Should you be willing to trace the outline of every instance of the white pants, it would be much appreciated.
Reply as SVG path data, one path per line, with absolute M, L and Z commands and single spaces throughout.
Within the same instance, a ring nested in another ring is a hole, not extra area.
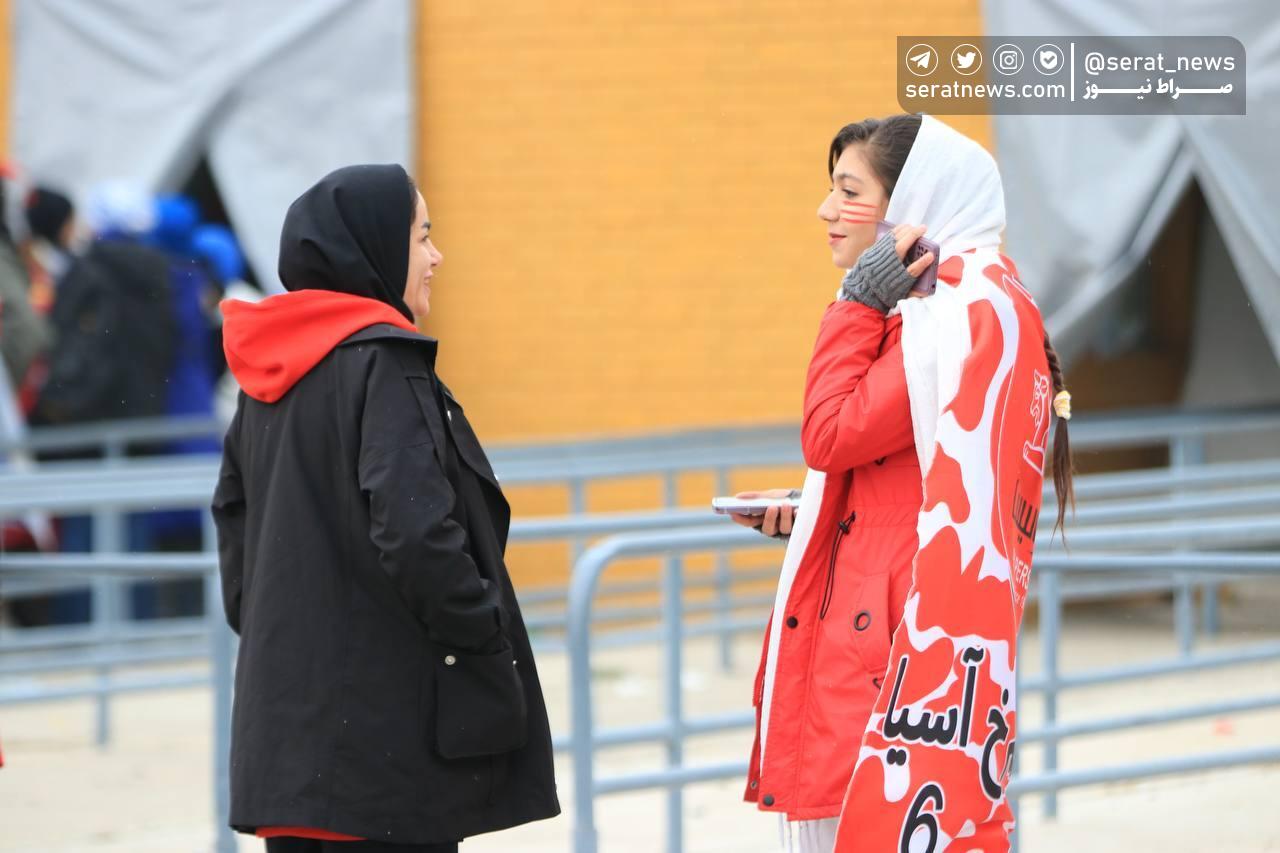
M 780 836 L 781 850 L 785 853 L 830 853 L 834 848 L 839 818 L 793 821 L 788 821 L 785 815 L 780 815 Z

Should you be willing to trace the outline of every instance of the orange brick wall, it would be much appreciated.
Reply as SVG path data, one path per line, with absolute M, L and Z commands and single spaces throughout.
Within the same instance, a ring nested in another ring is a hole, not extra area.
M 852 2 L 635 2 L 544 0 L 517 4 L 419 3 L 417 26 L 418 174 L 446 260 L 436 279 L 429 332 L 442 338 L 440 370 L 460 395 L 485 440 L 524 440 L 604 433 L 631 433 L 703 425 L 797 421 L 804 370 L 819 316 L 839 284 L 815 210 L 827 190 L 826 149 L 835 130 L 849 121 L 901 111 L 894 98 L 896 35 L 981 33 L 978 3 L 923 0 L 908 7 Z M 986 144 L 991 135 L 986 115 L 948 119 Z

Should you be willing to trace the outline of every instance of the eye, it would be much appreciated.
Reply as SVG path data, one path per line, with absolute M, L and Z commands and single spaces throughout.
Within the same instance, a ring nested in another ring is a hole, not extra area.
M 856 196 L 858 194 L 854 191 L 845 189 L 841 191 L 843 191 L 846 196 L 851 198 Z

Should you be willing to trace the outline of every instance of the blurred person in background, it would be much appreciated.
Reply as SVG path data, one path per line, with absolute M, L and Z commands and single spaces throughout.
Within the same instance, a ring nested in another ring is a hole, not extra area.
M 205 224 L 196 228 L 192 238 L 192 248 L 214 272 L 219 279 L 224 297 L 239 302 L 256 303 L 266 295 L 243 279 L 246 269 L 244 255 L 237 239 L 231 229 L 222 224 Z M 229 424 L 237 405 L 240 387 L 232 371 L 227 370 L 222 373 L 215 390 L 214 414 L 221 423 Z M 221 325 L 223 321 L 220 309 L 213 320 L 219 325 L 217 337 L 219 353 L 222 346 Z
M 24 212 L 28 228 L 28 238 L 23 244 L 32 283 L 32 303 L 42 315 L 51 312 L 56 287 L 74 262 L 80 248 L 79 230 L 72 199 L 60 191 L 49 186 L 36 186 L 28 193 L 24 203 Z
M 245 392 L 225 438 L 223 463 L 213 499 L 226 618 L 240 638 L 232 727 L 230 826 L 266 838 L 267 851 L 455 851 L 463 838 L 559 814 L 549 726 L 533 654 L 504 559 L 511 510 L 461 406 L 435 374 L 436 343 L 415 327 L 430 311 L 431 278 L 442 257 L 431 242 L 426 204 L 402 166 L 349 166 L 328 175 L 291 205 L 282 232 L 278 275 L 288 291 L 253 304 L 224 302 L 224 343 L 229 364 Z
M 23 391 L 30 381 L 29 377 L 53 345 L 55 335 L 44 317 L 32 304 L 30 276 L 16 245 L 6 217 L 0 213 L 0 358 L 8 374 L 10 389 L 19 396 L 19 406 L 24 412 L 30 410 L 30 405 L 22 405 Z M 0 169 L 0 211 L 7 211 L 7 195 L 10 190 L 7 166 Z
M 85 211 L 86 226 L 92 237 L 81 254 L 72 258 L 56 287 L 50 318 L 58 342 L 48 356 L 48 366 L 29 420 L 32 427 L 90 423 L 115 419 L 158 416 L 164 414 L 165 390 L 175 338 L 168 279 L 168 262 L 163 254 L 142 242 L 154 223 L 153 198 L 139 186 L 123 180 L 96 185 L 89 193 Z M 92 551 L 94 543 L 93 519 L 88 515 L 59 518 L 58 543 L 60 551 L 76 553 Z M 91 615 L 88 592 L 67 592 L 53 596 L 49 620 L 58 624 L 88 621 Z M 42 460 L 98 457 L 99 451 L 76 450 L 40 453 Z M 131 517 L 127 545 L 136 551 L 148 544 Z M 132 454 L 149 448 L 129 448 Z
M 51 354 L 48 375 L 40 390 L 32 420 L 33 425 L 54 425 L 163 415 L 175 334 L 169 284 L 169 264 L 164 255 L 141 240 L 155 222 L 151 197 L 132 184 L 115 182 L 93 188 L 86 213 L 93 238 L 82 255 L 73 261 L 59 283 L 50 317 L 59 341 Z
M 11 188 L 12 169 L 0 163 L 0 363 L 0 443 L 19 442 L 27 436 L 27 416 L 34 402 L 33 389 L 42 373 L 49 349 L 54 343 L 54 334 L 43 314 L 34 304 L 29 274 L 9 226 L 7 196 Z M 26 513 L 22 519 L 0 519 L 0 553 L 46 550 L 57 546 L 50 520 L 42 513 Z M 12 600 L 6 609 L 15 621 L 22 625 L 47 624 L 52 599 L 48 597 Z M 31 462 L 25 452 L 12 452 L 0 447 L 0 462 L 15 467 L 24 467 Z
M 167 261 L 171 323 L 174 335 L 171 359 L 162 390 L 164 415 L 174 418 L 212 418 L 214 411 L 214 388 L 225 367 L 215 320 L 223 287 L 215 271 L 195 245 L 195 235 L 200 227 L 200 212 L 194 200 L 181 194 L 165 194 L 154 199 L 154 224 L 143 240 L 164 254 Z M 202 512 L 192 509 L 173 509 L 137 514 L 130 518 L 132 547 L 139 551 L 192 552 L 201 550 L 204 534 Z M 204 583 L 199 577 L 136 584 L 132 592 L 134 618 L 163 618 L 201 615 L 204 609 Z M 175 455 L 210 455 L 220 453 L 220 442 L 212 435 L 183 437 L 165 443 L 162 452 Z

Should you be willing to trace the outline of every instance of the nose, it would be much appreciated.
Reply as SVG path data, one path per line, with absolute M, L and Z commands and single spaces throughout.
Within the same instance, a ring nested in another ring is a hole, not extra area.
M 839 220 L 839 211 L 838 206 L 835 202 L 835 194 L 833 190 L 824 200 L 817 210 L 817 214 L 819 218 L 829 223 L 833 223 Z

